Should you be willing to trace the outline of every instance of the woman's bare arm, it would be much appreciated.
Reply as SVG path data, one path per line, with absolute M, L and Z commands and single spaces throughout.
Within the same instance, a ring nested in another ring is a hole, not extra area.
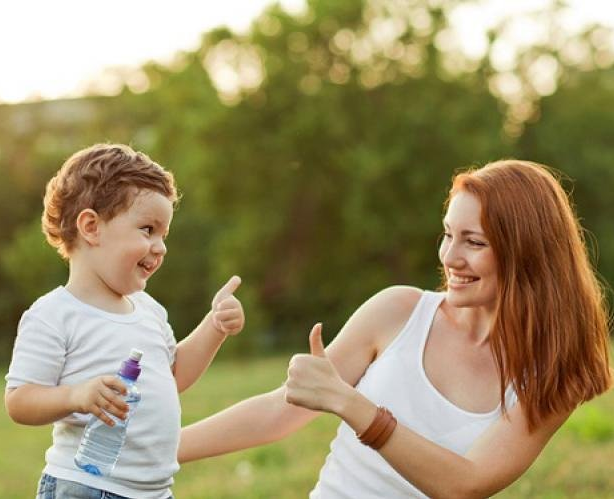
M 242 401 L 229 408 L 182 429 L 178 458 L 179 462 L 185 462 L 235 451 L 276 441 L 296 431 L 318 416 L 319 412 L 298 407 L 285 401 L 285 385 L 275 390 Z M 329 357 L 346 383 L 354 386 L 378 353 L 381 344 L 386 344 L 396 335 L 408 318 L 421 294 L 416 288 L 394 287 L 382 291 L 363 304 L 351 317 L 327 349 Z M 375 321 L 378 309 L 387 319 L 383 321 Z

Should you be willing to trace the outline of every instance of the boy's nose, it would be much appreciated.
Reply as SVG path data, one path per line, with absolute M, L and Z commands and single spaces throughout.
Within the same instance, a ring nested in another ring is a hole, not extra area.
M 152 252 L 159 255 L 165 255 L 167 251 L 166 245 L 165 245 L 164 241 L 160 239 L 153 244 L 152 248 Z

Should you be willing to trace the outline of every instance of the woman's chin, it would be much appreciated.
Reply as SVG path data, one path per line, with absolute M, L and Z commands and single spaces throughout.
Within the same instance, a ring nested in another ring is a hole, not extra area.
M 466 294 L 453 289 L 448 289 L 446 299 L 451 306 L 459 308 L 474 307 L 485 307 L 490 308 L 495 303 L 495 299 L 488 297 L 491 299 L 486 299 L 485 297 Z
M 470 305 L 467 300 L 460 298 L 462 297 L 455 296 L 452 294 L 448 293 L 447 300 L 447 301 L 451 306 L 459 308 L 464 307 L 470 306 Z

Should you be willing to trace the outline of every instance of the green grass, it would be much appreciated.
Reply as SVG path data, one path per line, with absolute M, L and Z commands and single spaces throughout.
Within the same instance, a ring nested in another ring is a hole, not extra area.
M 306 498 L 316 480 L 339 421 L 334 416 L 323 416 L 293 436 L 279 443 L 184 465 L 175 478 L 174 494 L 178 499 L 273 498 L 287 499 Z M 580 408 L 556 435 L 528 472 L 497 498 L 611 498 L 614 494 L 614 390 Z M 218 362 L 214 364 L 200 382 L 182 395 L 183 423 L 188 424 L 246 397 L 278 386 L 284 381 L 288 357 L 280 356 L 266 359 Z M 2 447 L 0 454 L 0 497 L 13 499 L 34 498 L 36 484 L 44 463 L 44 452 L 51 440 L 50 427 L 25 427 L 13 424 L 4 411 L 0 411 L 0 440 Z

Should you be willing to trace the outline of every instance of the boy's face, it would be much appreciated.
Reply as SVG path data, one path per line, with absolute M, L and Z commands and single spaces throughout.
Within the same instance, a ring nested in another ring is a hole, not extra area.
M 173 213 L 173 207 L 171 201 L 163 195 L 151 190 L 143 190 L 138 193 L 130 207 L 107 222 L 101 221 L 99 227 L 99 244 L 96 248 L 94 258 L 96 260 L 97 274 L 111 290 L 120 295 L 127 295 L 145 289 L 147 281 L 162 264 L 166 250 L 164 240 L 168 233 Z

